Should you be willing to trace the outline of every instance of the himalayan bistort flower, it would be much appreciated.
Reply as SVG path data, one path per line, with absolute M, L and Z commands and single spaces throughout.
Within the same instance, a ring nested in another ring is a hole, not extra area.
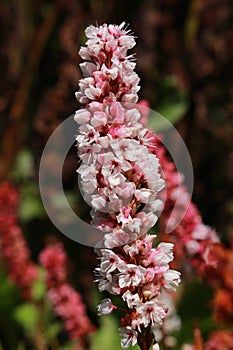
M 120 331 L 123 336 L 121 343 L 123 349 L 138 342 L 140 347 L 149 349 L 152 343 L 156 343 L 153 330 L 161 326 L 168 311 L 167 307 L 160 299 L 163 290 L 174 290 L 180 282 L 180 272 L 169 269 L 169 264 L 173 259 L 173 244 L 162 243 L 153 249 L 154 236 L 150 236 L 147 232 L 157 222 L 157 214 L 161 206 L 158 194 L 165 185 L 160 173 L 160 164 L 156 155 L 151 152 L 154 148 L 154 141 L 149 132 L 140 122 L 142 116 L 137 105 L 132 104 L 138 101 L 139 79 L 134 71 L 135 65 L 133 58 L 127 51 L 135 46 L 135 40 L 123 23 L 119 26 L 115 25 L 89 26 L 85 32 L 88 39 L 85 47 L 81 47 L 80 56 L 88 62 L 80 64 L 84 77 L 79 83 L 80 90 L 76 94 L 77 100 L 85 106 L 76 112 L 75 121 L 80 124 L 77 137 L 78 154 L 81 163 L 77 171 L 79 175 L 82 195 L 87 203 L 91 206 L 92 224 L 106 234 L 96 249 L 101 264 L 96 270 L 96 280 L 100 291 L 107 291 L 112 294 L 121 296 L 126 305 L 126 315 L 122 318 Z M 116 308 L 108 297 L 98 307 L 99 313 L 105 314 Z

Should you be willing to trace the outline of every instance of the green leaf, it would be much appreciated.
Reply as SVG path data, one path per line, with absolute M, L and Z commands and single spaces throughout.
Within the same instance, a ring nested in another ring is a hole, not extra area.
M 23 303 L 15 309 L 14 314 L 15 319 L 23 328 L 26 332 L 32 332 L 37 324 L 39 320 L 39 311 L 34 304 L 30 303 Z
M 100 317 L 100 330 L 96 332 L 92 339 L 92 345 L 91 350 L 102 350 L 103 348 L 103 343 L 106 349 L 117 350 L 120 348 L 120 337 L 116 334 L 118 334 L 116 320 L 111 316 Z
M 17 181 L 23 179 L 27 179 L 33 175 L 34 171 L 34 163 L 33 158 L 31 153 L 28 149 L 24 149 L 20 151 L 16 159 L 12 173 L 12 176 L 15 181 Z
M 183 118 L 184 115 L 187 110 L 188 106 L 188 102 L 184 95 L 180 95 L 180 100 L 179 100 L 176 102 L 169 104 L 171 103 L 167 103 L 158 107 L 158 109 L 159 113 L 166 117 L 171 124 L 175 124 L 176 123 Z
M 163 81 L 160 88 L 161 92 L 160 103 L 156 108 L 156 111 L 152 111 L 149 117 L 148 123 L 149 127 L 153 129 L 156 132 L 160 132 L 168 129 L 172 126 L 170 124 L 174 125 L 183 118 L 189 106 L 189 102 L 188 95 L 182 90 L 177 87 L 177 82 L 176 78 L 172 76 L 167 76 Z
M 20 343 L 18 346 L 17 350 L 25 350 L 26 349 L 25 345 Z
M 53 341 L 57 337 L 58 333 L 62 330 L 62 326 L 61 323 L 57 322 L 51 324 L 49 324 L 46 329 L 46 338 L 49 343 Z
M 180 349 L 182 343 L 193 343 L 193 328 L 197 320 L 205 340 L 207 334 L 215 328 L 212 317 L 212 312 L 209 301 L 212 299 L 212 295 L 213 291 L 208 285 L 203 282 L 201 284 L 198 280 L 193 280 L 190 284 L 186 285 L 181 300 L 180 304 L 177 312 L 181 318 L 182 325 L 181 329 L 177 334 L 177 338 L 178 342 L 175 349 Z
M 74 345 L 71 341 L 70 343 L 68 343 L 64 345 L 59 347 L 59 350 L 74 350 Z
M 32 298 L 37 301 L 43 299 L 46 293 L 45 273 L 45 271 L 44 270 L 40 268 L 39 271 L 39 275 L 37 279 L 34 283 L 32 287 Z
M 18 291 L 16 286 L 9 281 L 6 275 L 3 271 L 0 271 L 0 300 L 5 302 L 0 302 L 0 316 L 4 315 L 6 312 L 9 317 L 9 312 L 17 305 L 18 301 Z
M 117 350 L 121 349 L 121 347 L 120 343 L 121 337 L 118 330 L 119 326 L 116 320 L 113 316 L 114 315 L 107 315 L 109 316 L 104 316 L 100 317 L 100 328 L 91 338 L 91 346 L 90 350 L 101 350 L 106 349 Z M 139 349 L 138 345 L 133 347 L 129 347 L 128 349 L 138 350 Z
M 35 218 L 40 217 L 44 215 L 44 211 L 42 203 L 40 199 L 39 192 L 38 188 L 32 183 L 26 183 L 22 188 L 21 195 L 21 199 L 19 209 L 19 216 L 22 221 L 27 222 Z

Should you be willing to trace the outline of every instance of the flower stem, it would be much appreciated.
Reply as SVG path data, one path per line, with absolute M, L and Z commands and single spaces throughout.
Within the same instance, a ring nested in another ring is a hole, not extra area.
M 138 344 L 141 350 L 149 350 L 152 344 L 153 338 L 153 336 L 150 330 L 150 326 L 149 329 L 145 329 L 143 332 L 139 333 L 137 341 L 138 341 Z

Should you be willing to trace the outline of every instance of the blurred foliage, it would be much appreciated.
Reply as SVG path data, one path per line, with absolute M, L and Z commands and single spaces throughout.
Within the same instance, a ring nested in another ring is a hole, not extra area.
M 21 194 L 19 212 L 19 216 L 22 221 L 26 223 L 27 222 L 35 218 L 39 218 L 45 214 L 45 213 L 41 200 L 40 200 L 38 188 L 31 182 L 27 182 L 21 186 Z
M 175 126 L 185 115 L 189 107 L 189 105 L 187 93 L 183 90 L 178 90 L 175 77 L 167 76 L 161 83 L 160 90 L 163 96 L 157 106 L 156 111 L 152 111 L 149 116 L 148 122 L 148 126 L 154 130 L 154 131 L 159 133 L 166 130 L 169 126 L 168 122 Z M 158 113 L 161 115 L 159 117 Z
M 0 270 L 0 296 L 1 300 L 0 307 L 0 325 L 1 335 L 0 342 L 1 346 L 4 350 L 7 349 L 13 349 L 17 348 L 18 340 L 20 333 L 19 329 L 16 322 L 14 318 L 14 309 L 18 306 L 19 302 L 19 297 L 18 292 L 16 287 L 9 282 L 6 275 Z M 10 337 L 8 333 L 9 328 L 11 330 Z
M 21 303 L 14 311 L 14 316 L 16 321 L 22 326 L 26 333 L 30 334 L 31 332 L 33 335 L 33 331 L 34 331 L 39 320 L 39 312 L 34 304 L 30 303 Z
M 119 350 L 120 348 L 120 340 L 121 338 L 119 334 L 118 336 L 119 321 L 115 319 L 113 315 L 107 315 L 109 316 L 101 317 L 100 320 L 100 328 L 92 338 L 91 341 L 91 345 L 92 343 L 90 350 L 102 350 L 103 348 L 103 343 L 105 348 L 113 350 Z M 137 344 L 133 348 L 131 345 L 128 349 L 130 350 L 133 349 L 138 350 L 139 348 Z
M 206 338 L 210 331 L 214 330 L 214 323 L 212 317 L 212 311 L 210 307 L 210 300 L 212 299 L 213 293 L 210 287 L 204 283 L 201 283 L 195 280 L 188 285 L 183 287 L 183 294 L 181 291 L 180 303 L 177 311 L 180 316 L 182 320 L 182 327 L 177 336 L 178 343 L 177 344 L 177 350 L 178 350 L 182 343 L 192 343 L 193 339 L 193 328 L 197 322 L 202 331 L 202 335 Z
M 34 283 L 32 290 L 32 299 L 37 301 L 42 300 L 45 296 L 46 292 L 45 277 L 45 273 L 43 269 L 41 268 L 39 268 L 39 274 L 37 279 Z

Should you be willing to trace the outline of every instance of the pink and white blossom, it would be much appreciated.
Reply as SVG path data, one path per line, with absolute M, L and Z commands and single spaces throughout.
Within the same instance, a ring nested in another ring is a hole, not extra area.
M 56 313 L 64 322 L 64 327 L 68 333 L 70 339 L 73 339 L 79 346 L 83 347 L 89 336 L 95 329 L 88 317 L 86 313 L 86 308 L 79 293 L 67 282 L 67 257 L 62 244 L 58 243 L 54 245 L 44 248 L 40 254 L 39 259 L 41 265 L 45 268 L 46 274 L 46 282 L 48 289 L 48 293 L 47 295 L 49 300 L 52 304 Z
M 120 333 L 123 337 L 123 339 L 121 341 L 121 345 L 123 349 L 125 349 L 129 347 L 130 345 L 134 346 L 137 342 L 137 340 L 138 332 L 133 329 L 132 327 L 128 326 L 124 327 L 122 327 L 119 329 Z
M 132 55 L 128 55 L 127 51 L 135 45 L 135 40 L 123 23 L 119 26 L 115 25 L 89 26 L 85 32 L 88 39 L 85 47 L 81 47 L 80 52 L 81 57 L 88 61 L 80 65 L 84 78 L 79 81 L 79 90 L 76 94 L 78 101 L 86 106 L 75 113 L 75 119 L 79 126 L 77 140 L 78 153 L 81 163 L 78 170 L 82 195 L 86 201 L 91 207 L 92 225 L 105 232 L 103 239 L 97 244 L 96 249 L 100 263 L 95 270 L 99 290 L 121 296 L 126 305 L 126 314 L 122 319 L 122 327 L 120 331 L 123 336 L 121 343 L 122 347 L 126 348 L 137 343 L 137 339 L 143 328 L 161 326 L 168 310 L 167 306 L 160 302 L 159 297 L 164 289 L 174 289 L 180 282 L 179 272 L 169 269 L 169 264 L 173 259 L 173 245 L 168 243 L 161 243 L 154 249 L 153 242 L 157 236 L 148 236 L 148 230 L 152 228 L 157 221 L 162 202 L 157 196 L 164 186 L 164 181 L 161 176 L 160 161 L 153 151 L 156 146 L 150 132 L 140 122 L 142 115 L 138 107 L 131 105 L 138 100 L 139 78 L 134 71 L 135 65 Z M 99 314 L 107 314 L 116 308 L 108 297 L 102 301 L 98 308 Z M 155 342 L 152 331 L 151 342 Z
M 120 288 L 123 288 L 131 286 L 136 287 L 141 283 L 145 282 L 144 281 L 144 277 L 146 272 L 146 269 L 143 267 L 139 265 L 139 266 L 133 264 L 129 264 L 129 263 L 119 267 L 120 274 L 119 277 L 119 284 Z
M 101 301 L 101 302 L 97 307 L 98 311 L 98 315 L 106 315 L 110 313 L 116 308 L 112 303 L 111 299 L 107 298 L 106 298 Z
M 180 275 L 181 277 L 181 273 L 178 271 L 169 269 L 168 271 L 163 274 L 164 280 L 164 288 L 166 288 L 168 290 L 175 291 L 179 284 L 180 284 L 181 280 Z
M 136 307 L 137 312 L 140 316 L 139 320 L 140 324 L 146 327 L 150 324 L 153 326 L 156 324 L 162 325 L 163 320 L 168 310 L 167 309 L 164 305 L 160 305 L 158 302 L 151 300 L 149 301 L 140 305 Z
M 139 296 L 138 293 L 133 294 L 129 291 L 131 290 L 127 290 L 122 296 L 122 298 L 125 302 L 126 301 L 128 307 L 131 308 L 132 308 L 140 303 L 141 301 Z
M 110 273 L 117 269 L 118 268 L 119 270 L 120 263 L 122 266 L 125 262 L 116 254 L 112 251 L 108 249 L 102 249 L 101 251 L 102 255 L 100 259 L 101 261 L 100 265 L 101 271 L 102 271 L 106 273 Z
M 159 344 L 157 343 L 153 345 L 152 350 L 160 350 Z

